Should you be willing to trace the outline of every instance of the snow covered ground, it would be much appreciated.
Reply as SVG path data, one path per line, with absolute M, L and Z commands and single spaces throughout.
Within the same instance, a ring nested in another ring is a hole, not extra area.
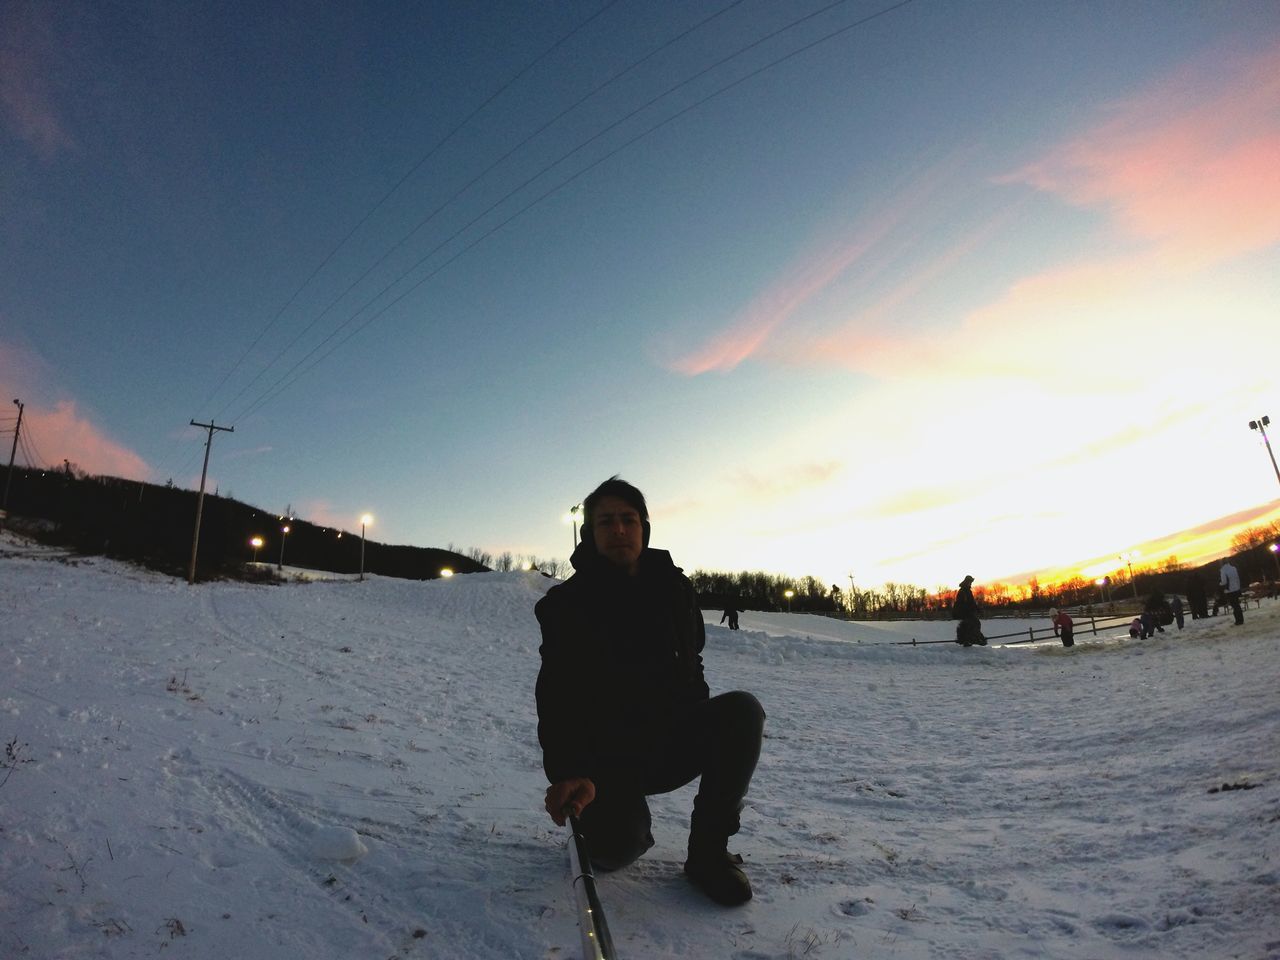
M 0 535 L 0 895 L 0 958 L 71 958 L 573 958 L 579 950 L 564 834 L 544 816 L 533 697 L 539 639 L 531 608 L 551 582 L 535 574 L 485 574 L 424 583 L 376 578 L 262 586 L 183 583 L 103 559 L 71 557 Z M 737 842 L 758 895 L 745 909 L 722 910 L 689 891 L 680 872 L 692 787 L 654 801 L 656 847 L 638 864 L 599 883 L 620 958 L 1280 958 L 1280 601 L 1250 610 L 1241 629 L 1222 616 L 1140 642 L 1107 635 L 1066 650 L 1052 644 L 1001 648 L 892 645 L 891 640 L 950 637 L 951 624 L 847 624 L 815 617 L 743 614 L 741 632 L 729 633 L 709 611 L 707 671 L 713 690 L 753 690 L 769 711 L 764 751 Z

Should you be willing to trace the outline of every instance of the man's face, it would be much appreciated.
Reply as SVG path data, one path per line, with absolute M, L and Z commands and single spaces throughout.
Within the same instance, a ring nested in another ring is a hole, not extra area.
M 594 540 L 599 553 L 612 563 L 635 573 L 643 546 L 643 522 L 637 510 L 621 498 L 605 495 L 596 506 L 592 518 Z

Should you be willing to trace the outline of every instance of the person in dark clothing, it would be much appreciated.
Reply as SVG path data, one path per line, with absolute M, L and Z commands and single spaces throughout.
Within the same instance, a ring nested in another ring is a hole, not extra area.
M 706 630 L 692 585 L 667 552 L 649 547 L 650 525 L 643 493 L 614 476 L 585 499 L 582 538 L 571 559 L 575 574 L 550 590 L 534 609 L 542 630 L 541 666 L 536 685 L 539 737 L 548 781 L 544 808 L 559 826 L 570 812 L 577 817 L 594 865 L 603 872 L 618 869 L 638 859 L 654 842 L 647 796 L 671 792 L 701 777 L 694 801 L 685 873 L 696 886 L 718 903 L 735 906 L 751 899 L 751 887 L 738 858 L 727 851 L 728 838 L 739 831 L 742 805 L 759 756 L 765 712 L 754 695 L 740 690 L 711 697 L 701 658 Z
M 739 611 L 734 602 L 731 601 L 725 606 L 720 623 L 724 624 L 727 617 L 729 629 L 734 630 L 739 629 Z
M 961 582 L 952 609 L 953 619 L 958 621 L 955 642 L 966 647 L 973 645 L 986 645 L 986 639 L 981 631 L 980 610 L 971 589 L 974 578 L 967 575 Z
M 1208 598 L 1204 583 L 1198 576 L 1192 575 L 1188 580 L 1186 586 L 1186 593 L 1193 620 L 1208 617 Z
M 1149 596 L 1144 605 L 1144 612 L 1150 613 L 1149 623 L 1153 631 L 1163 633 L 1163 623 L 1172 623 L 1173 615 L 1168 603 L 1165 599 L 1163 593 L 1156 591 Z
M 1183 629 L 1184 625 L 1184 610 L 1181 598 L 1175 594 L 1170 600 L 1169 603 L 1172 614 L 1179 630 Z

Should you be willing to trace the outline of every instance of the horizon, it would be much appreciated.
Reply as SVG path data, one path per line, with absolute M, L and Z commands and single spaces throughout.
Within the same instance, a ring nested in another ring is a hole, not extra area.
M 660 543 L 684 566 L 920 585 L 1059 574 L 1064 556 L 1092 569 L 1125 552 L 1208 555 L 1230 543 L 1227 528 L 1161 542 L 1237 514 L 1277 517 L 1277 476 L 1254 420 L 1280 411 L 1272 354 L 1280 267 L 1280 5 L 1262 0 L 1220 6 L 1062 5 L 727 0 L 652 5 L 573 0 L 551 5 L 515 0 L 485 17 L 430 3 L 104 8 L 78 1 L 17 7 L 0 22 L 0 132 L 7 182 L 1 194 L 0 444 L 16 440 L 17 462 L 198 487 L 206 435 L 190 422 L 217 423 L 207 485 L 279 513 L 288 504 L 323 526 L 353 528 L 366 513 L 384 543 L 470 542 L 494 553 L 567 557 L 571 530 L 560 518 L 602 479 L 618 473 L 647 493 Z
M 1118 555 L 1096 554 L 1075 562 L 1009 576 L 975 577 L 975 590 L 1001 586 L 1022 587 L 1034 580 L 1042 587 L 1050 588 L 1076 577 L 1091 581 L 1102 576 L 1128 572 L 1122 553 L 1132 554 L 1134 577 L 1162 571 L 1156 565 L 1170 559 L 1176 560 L 1180 569 L 1196 569 L 1235 553 L 1230 540 L 1241 532 L 1280 521 L 1280 498 L 1269 504 L 1217 518 L 1191 529 L 1172 533 L 1141 544 L 1132 544 Z M 290 523 L 303 522 L 322 530 L 335 530 L 338 536 L 361 536 L 358 521 L 352 528 L 311 519 L 297 510 L 286 516 L 228 494 L 207 490 L 205 495 L 235 500 L 245 506 Z M 495 561 L 500 555 L 478 543 L 419 544 L 384 541 L 366 533 L 367 543 L 381 546 L 450 551 L 466 556 L 472 551 L 484 551 Z M 713 568 L 693 563 L 681 565 L 688 571 L 733 574 L 758 572 L 795 580 L 810 577 L 846 589 L 839 581 L 816 576 L 814 572 L 770 570 L 755 568 Z M 572 571 L 566 555 L 549 554 L 540 557 L 512 553 L 514 560 L 557 561 Z M 933 595 L 954 591 L 954 586 L 906 582 L 901 585 L 918 587 Z M 265 528 L 256 534 L 268 539 L 259 549 L 271 552 L 271 531 Z M 859 583 L 858 589 L 874 589 L 895 581 L 884 581 L 874 585 Z M 1186 544 L 1197 544 L 1197 552 L 1188 555 L 1184 549 Z M 132 478 L 114 476 L 105 478 L 129 482 L 140 482 Z M 194 495 L 199 491 L 193 488 L 180 488 Z M 659 543 L 654 543 L 656 549 L 667 549 Z

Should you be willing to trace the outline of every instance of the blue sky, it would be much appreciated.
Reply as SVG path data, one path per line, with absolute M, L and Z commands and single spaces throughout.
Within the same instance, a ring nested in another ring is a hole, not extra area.
M 1280 265 L 1280 10 L 1275 3 L 770 3 L 594 3 L 251 5 L 4 3 L 0 29 L 0 386 L 26 402 L 32 460 L 194 486 L 204 437 L 189 419 L 236 426 L 215 438 L 210 486 L 265 507 L 352 529 L 371 511 L 377 540 L 566 556 L 572 535 L 561 516 L 600 480 L 619 472 L 649 493 L 658 544 L 685 566 L 950 585 L 967 572 L 984 581 L 1106 557 L 1227 515 L 1269 516 L 1280 489 L 1248 420 L 1280 410 L 1273 373 Z

